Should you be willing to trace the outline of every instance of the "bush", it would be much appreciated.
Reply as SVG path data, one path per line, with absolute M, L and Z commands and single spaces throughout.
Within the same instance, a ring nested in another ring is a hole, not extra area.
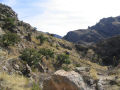
M 57 57 L 57 65 L 60 66 L 63 64 L 70 64 L 71 63 L 69 57 L 69 55 L 63 54 L 59 54 Z
M 54 52 L 53 51 L 49 49 L 41 48 L 39 51 L 39 53 L 47 57 L 54 57 Z
M 15 26 L 15 18 L 8 17 L 4 19 L 5 22 L 5 26 L 4 24 L 3 29 L 10 29 Z
M 69 71 L 69 68 L 67 66 L 63 66 L 65 67 L 61 67 L 66 71 Z
M 40 34 L 42 35 L 37 36 L 36 38 L 40 40 L 40 45 L 42 45 L 47 39 L 48 38 L 43 36 L 45 35 Z
M 0 40 L 2 45 L 6 47 L 12 45 L 13 45 L 19 42 L 20 40 L 20 38 L 17 34 L 8 32 L 2 36 Z
M 32 90 L 42 90 L 39 86 L 39 84 L 33 83 L 33 85 Z
M 29 66 L 36 66 L 34 65 L 38 64 L 38 61 L 39 63 L 42 59 L 42 55 L 40 53 L 39 54 L 37 50 L 29 48 L 27 48 L 21 52 L 21 56 L 20 57 L 22 60 L 27 62 Z

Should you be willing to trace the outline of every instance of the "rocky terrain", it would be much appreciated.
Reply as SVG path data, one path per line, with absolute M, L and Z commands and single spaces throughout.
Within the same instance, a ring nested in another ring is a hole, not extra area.
M 103 66 L 100 62 L 101 58 L 106 56 L 101 55 L 101 52 L 99 52 L 101 56 L 100 58 L 95 58 L 97 53 L 96 49 L 95 47 L 99 47 L 99 49 L 104 49 L 104 47 L 100 47 L 103 45 L 94 45 L 94 47 L 88 47 L 84 47 L 80 45 L 76 45 L 72 43 L 62 39 L 56 38 L 51 34 L 47 34 L 36 30 L 37 29 L 33 27 L 29 24 L 19 20 L 16 13 L 8 6 L 1 4 L 0 5 L 0 90 L 120 90 L 120 68 L 119 64 L 115 65 L 114 67 L 112 66 Z M 119 48 L 118 45 L 115 45 L 116 49 L 119 51 L 117 48 Z M 105 43 L 104 43 L 103 42 L 104 46 L 109 45 Z M 119 58 L 119 53 L 115 56 Z M 110 47 L 105 49 L 108 49 L 112 46 L 108 46 Z M 108 41 L 105 42 L 109 42 L 109 39 Z
M 90 44 L 95 43 L 108 38 L 115 36 L 120 34 L 120 16 L 116 17 L 110 17 L 101 19 L 96 25 L 89 27 L 87 28 L 89 29 L 81 29 L 69 32 L 68 32 L 66 36 L 64 36 L 64 39 L 69 41 L 77 43 L 87 45 L 85 44 L 92 45 Z

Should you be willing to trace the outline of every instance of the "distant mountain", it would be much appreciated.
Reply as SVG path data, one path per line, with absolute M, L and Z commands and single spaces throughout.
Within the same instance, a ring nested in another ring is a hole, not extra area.
M 52 35 L 55 37 L 61 39 L 62 37 L 62 36 L 55 34 Z
M 61 39 L 63 37 L 57 34 L 53 34 L 48 32 L 43 32 L 54 37 Z
M 87 28 L 89 29 L 81 29 L 73 31 L 68 32 L 66 36 L 64 36 L 64 39 L 72 42 L 83 44 L 88 44 L 95 43 L 101 40 L 112 37 L 113 36 L 119 35 L 120 33 L 120 16 L 116 17 L 110 17 L 101 19 L 96 25 L 89 27 Z

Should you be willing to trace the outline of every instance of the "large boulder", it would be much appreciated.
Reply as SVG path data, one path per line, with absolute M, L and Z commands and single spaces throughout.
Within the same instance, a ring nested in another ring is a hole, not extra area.
M 73 71 L 67 72 L 63 70 L 59 70 L 55 72 L 54 75 L 53 75 L 49 78 L 44 81 L 43 86 L 43 90 L 86 90 L 86 86 L 81 75 L 76 72 Z

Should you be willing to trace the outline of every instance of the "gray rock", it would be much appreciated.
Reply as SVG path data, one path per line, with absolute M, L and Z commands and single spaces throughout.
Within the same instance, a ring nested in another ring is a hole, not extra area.
M 86 86 L 81 75 L 76 72 L 73 71 L 67 72 L 63 70 L 59 70 L 55 72 L 54 75 L 53 75 L 49 78 L 44 81 L 43 86 L 43 90 L 86 90 Z
M 31 67 L 27 64 L 26 63 L 26 68 L 29 72 L 30 74 L 32 72 Z
M 19 65 L 15 64 L 14 67 L 15 70 L 19 70 Z
M 8 71 L 8 68 L 5 66 L 2 67 L 4 71 Z
M 0 27 L 0 36 L 4 34 L 4 32 Z
M 76 66 L 75 71 L 79 73 L 82 72 L 88 72 L 90 68 L 88 67 L 77 67 Z
M 102 83 L 104 82 L 100 79 L 97 84 L 97 89 L 100 90 L 104 90 L 103 87 Z
M 45 70 L 42 64 L 38 63 L 36 67 L 37 67 L 40 72 L 45 72 Z

